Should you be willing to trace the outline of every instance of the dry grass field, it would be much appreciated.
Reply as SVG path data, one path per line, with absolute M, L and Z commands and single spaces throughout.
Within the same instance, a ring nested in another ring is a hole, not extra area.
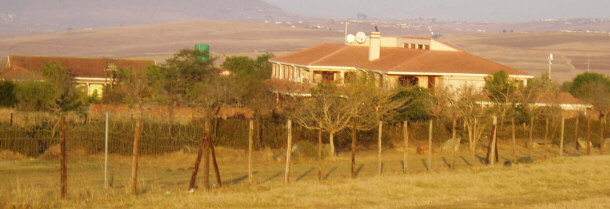
M 247 178 L 246 153 L 242 150 L 217 148 L 223 185 L 208 192 L 199 190 L 189 194 L 187 187 L 196 153 L 182 152 L 155 157 L 144 156 L 141 163 L 139 186 L 140 196 L 128 196 L 131 157 L 112 155 L 110 159 L 109 179 L 110 189 L 103 190 L 103 156 L 70 154 L 68 201 L 59 201 L 59 164 L 57 160 L 25 159 L 0 161 L 0 206 L 8 208 L 101 208 L 609 208 L 610 202 L 610 156 L 557 157 L 557 148 L 534 150 L 534 164 L 519 164 L 512 167 L 497 166 L 484 166 L 479 159 L 473 160 L 468 152 L 459 152 L 455 171 L 449 170 L 450 157 L 449 153 L 434 153 L 431 173 L 427 171 L 425 163 L 426 156 L 417 154 L 411 149 L 408 164 L 408 174 L 402 174 L 402 155 L 400 150 L 391 149 L 384 152 L 383 175 L 378 176 L 376 153 L 367 151 L 359 153 L 357 157 L 358 174 L 356 179 L 349 179 L 349 153 L 341 153 L 337 158 L 324 160 L 323 180 L 318 182 L 316 161 L 304 158 L 298 159 L 293 165 L 291 185 L 283 185 L 284 163 L 272 161 L 273 151 L 268 150 L 255 153 L 254 172 L 254 184 L 249 186 Z M 510 148 L 502 144 L 500 148 L 500 162 L 511 159 Z M 518 157 L 525 156 L 527 152 L 525 148 L 519 148 Z M 484 150 L 480 149 L 477 158 L 484 156 Z M 578 152 L 568 147 L 567 154 Z
M 189 22 L 180 22 L 133 26 L 100 28 L 76 31 L 49 33 L 0 39 L 0 55 L 4 58 L 7 54 L 30 55 L 79 56 L 138 58 L 154 58 L 160 63 L 182 48 L 193 48 L 196 43 L 210 43 L 212 52 L 219 57 L 225 54 L 243 54 L 248 55 L 269 52 L 279 53 L 296 50 L 327 42 L 339 42 L 343 40 L 341 32 L 292 28 L 277 26 L 273 24 L 226 21 L 193 21 Z
M 598 34 L 555 32 L 532 32 L 530 33 L 508 33 L 504 34 L 490 33 L 458 34 L 452 34 L 444 36 L 442 40 L 446 41 L 474 54 L 538 75 L 548 71 L 548 54 L 553 53 L 555 58 L 552 67 L 552 76 L 555 81 L 564 81 L 569 80 L 588 69 L 593 72 L 598 72 L 604 74 L 610 74 L 610 35 L 606 34 Z

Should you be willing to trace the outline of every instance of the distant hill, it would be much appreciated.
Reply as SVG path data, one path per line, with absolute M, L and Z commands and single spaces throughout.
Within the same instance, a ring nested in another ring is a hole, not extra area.
M 343 43 L 343 33 L 335 31 L 283 27 L 275 24 L 229 21 L 187 21 L 179 22 L 117 27 L 111 27 L 72 31 L 66 31 L 23 36 L 4 39 L 0 39 L 0 60 L 6 60 L 6 55 L 73 56 L 108 57 L 139 58 L 152 58 L 162 62 L 180 49 L 191 48 L 198 43 L 210 43 L 212 55 L 221 56 L 228 54 L 256 55 L 266 52 L 272 52 L 279 53 L 301 49 L 322 43 Z
M 250 21 L 281 20 L 290 17 L 287 13 L 279 8 L 260 0 L 174 0 L 170 1 L 162 0 L 40 0 L 0 0 L 0 29 L 13 30 L 70 30 L 74 29 L 129 25 L 195 20 L 227 20 Z

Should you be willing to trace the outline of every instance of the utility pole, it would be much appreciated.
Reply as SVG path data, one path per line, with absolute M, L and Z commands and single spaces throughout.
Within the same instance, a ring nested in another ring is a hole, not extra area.
M 548 58 L 549 62 L 549 67 L 548 72 L 549 80 L 552 80 L 551 77 L 552 68 L 553 54 L 551 53 Z

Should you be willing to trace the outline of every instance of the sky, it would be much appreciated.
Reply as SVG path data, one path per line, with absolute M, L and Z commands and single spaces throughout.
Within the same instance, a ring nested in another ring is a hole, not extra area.
M 372 18 L 389 19 L 434 18 L 441 20 L 472 21 L 489 21 L 512 22 L 527 21 L 554 18 L 591 18 L 610 19 L 610 0 L 262 0 L 273 4 L 289 12 L 305 16 L 327 18 L 355 18 L 357 13 L 363 13 Z

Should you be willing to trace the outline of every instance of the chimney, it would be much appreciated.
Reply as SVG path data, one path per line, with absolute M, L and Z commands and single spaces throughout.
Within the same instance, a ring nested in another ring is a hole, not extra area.
M 378 60 L 380 57 L 381 37 L 381 33 L 379 32 L 371 32 L 370 37 L 369 57 L 369 61 L 371 61 Z

